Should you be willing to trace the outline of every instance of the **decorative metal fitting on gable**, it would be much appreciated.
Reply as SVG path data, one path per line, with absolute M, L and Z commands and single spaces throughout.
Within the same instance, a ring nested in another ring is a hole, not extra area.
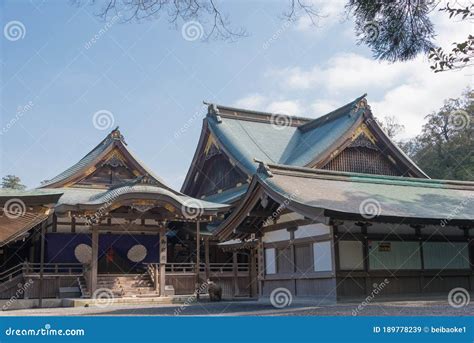
M 124 137 L 121 133 L 119 129 L 119 126 L 118 126 L 113 130 L 111 131 L 110 135 L 112 139 L 121 141 L 125 144 L 126 144 L 124 138 Z
M 357 102 L 353 108 L 350 113 L 351 116 L 358 112 L 360 110 L 364 110 L 362 111 L 369 110 L 370 110 L 370 105 L 369 107 L 366 97 L 365 99 L 366 94 L 364 94 L 364 97 Z
M 268 165 L 264 162 L 260 160 L 256 159 L 253 160 L 257 163 L 259 163 L 259 166 L 257 170 L 257 173 L 260 173 L 265 175 L 269 177 L 273 177 L 273 174 L 270 169 Z
M 222 122 L 222 118 L 220 116 L 220 112 L 216 104 L 209 104 L 208 109 L 208 113 L 214 117 L 218 123 L 220 123 Z
M 137 184 L 155 185 L 159 185 L 159 183 L 153 178 L 148 174 L 143 174 L 145 175 L 140 176 L 135 179 Z

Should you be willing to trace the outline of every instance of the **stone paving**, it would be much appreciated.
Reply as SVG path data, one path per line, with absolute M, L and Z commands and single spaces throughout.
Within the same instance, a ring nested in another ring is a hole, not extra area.
M 175 304 L 171 305 L 110 305 L 102 307 L 84 307 L 40 309 L 14 310 L 0 312 L 0 316 L 93 316 L 97 315 L 108 316 L 137 316 L 141 315 L 148 316 L 351 316 L 355 314 L 363 316 L 474 316 L 474 304 L 471 303 L 461 308 L 455 308 L 449 305 L 446 300 L 411 300 L 409 301 L 385 301 L 373 302 L 357 309 L 361 302 L 340 303 L 333 305 L 316 305 L 310 301 L 296 302 L 285 308 L 275 308 L 271 304 L 257 301 L 240 301 L 213 303 L 203 302 L 186 305 Z

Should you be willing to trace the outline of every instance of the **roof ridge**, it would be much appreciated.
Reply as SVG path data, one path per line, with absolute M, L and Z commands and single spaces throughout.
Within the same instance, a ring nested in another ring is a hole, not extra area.
M 274 116 L 282 116 L 290 118 L 289 125 L 298 127 L 299 131 L 306 132 L 320 126 L 322 124 L 336 119 L 345 114 L 348 107 L 355 106 L 363 99 L 367 97 L 367 93 L 365 93 L 352 101 L 328 113 L 317 118 L 312 118 L 282 113 L 260 111 L 221 105 L 215 103 L 203 101 L 204 104 L 208 106 L 207 116 L 221 117 L 241 120 L 263 122 L 271 124 L 275 122 Z
M 309 122 L 315 119 L 313 118 L 305 117 L 282 113 L 260 111 L 247 109 L 221 105 L 210 102 L 203 101 L 204 105 L 208 105 L 208 111 L 207 116 L 213 116 L 218 115 L 222 117 L 233 118 L 237 118 L 241 120 L 256 121 L 272 123 L 271 118 L 275 116 L 280 116 L 291 117 L 292 121 L 296 124 L 303 124 L 297 121 L 304 122 Z M 219 110 L 225 110 L 228 113 L 223 113 Z M 241 115 L 246 114 L 248 115 Z
M 37 188 L 47 188 L 55 183 L 60 181 L 64 176 L 64 175 L 78 167 L 80 164 L 93 154 L 100 148 L 104 146 L 108 146 L 114 142 L 118 138 L 125 144 L 123 137 L 117 127 L 117 128 L 112 131 L 93 148 L 85 155 L 75 163 L 63 171 L 52 178 L 46 181 Z M 112 134 L 114 132 L 119 134 L 115 139 Z
M 291 172 L 300 174 L 304 174 L 316 176 L 341 177 L 350 177 L 352 182 L 356 178 L 361 182 L 373 182 L 377 180 L 381 183 L 387 183 L 390 181 L 396 181 L 406 183 L 407 187 L 411 183 L 421 186 L 431 187 L 435 186 L 446 188 L 458 188 L 461 186 L 474 189 L 474 181 L 445 180 L 441 179 L 432 179 L 397 176 L 381 175 L 358 173 L 310 168 L 306 167 L 298 167 L 286 165 L 266 163 L 261 167 L 268 171 L 267 175 L 274 174 L 291 174 Z
M 356 106 L 359 102 L 367 97 L 367 93 L 364 93 L 363 95 L 348 103 L 324 115 L 314 119 L 309 122 L 302 125 L 298 127 L 298 130 L 305 132 L 309 131 L 323 124 L 338 118 L 346 113 L 348 108 Z
M 163 180 L 145 165 L 129 148 L 123 136 L 120 131 L 118 126 L 114 129 L 92 149 L 83 157 L 77 162 L 59 174 L 55 176 L 38 187 L 39 188 L 49 188 L 59 182 L 60 183 L 70 178 L 80 171 L 83 170 L 101 156 L 104 156 L 105 151 L 110 151 L 116 147 L 123 149 L 123 151 L 143 169 L 146 175 L 141 175 L 142 179 L 145 177 L 149 179 L 153 178 L 165 188 L 181 194 L 181 193 L 174 190 Z M 109 187 L 110 189 L 114 187 Z

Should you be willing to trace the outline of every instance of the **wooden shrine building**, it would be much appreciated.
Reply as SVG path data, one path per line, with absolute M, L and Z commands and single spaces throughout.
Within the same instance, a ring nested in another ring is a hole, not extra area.
M 9 298 L 16 290 L 18 284 L 30 277 L 42 280 L 29 289 L 25 297 L 57 297 L 61 288 L 78 285 L 82 297 L 99 297 L 104 295 L 95 292 L 109 292 L 108 296 L 163 296 L 185 294 L 193 294 L 205 280 L 210 278 L 223 283 L 233 297 L 232 286 L 239 278 L 249 278 L 248 265 L 232 264 L 232 256 L 218 248 L 206 227 L 209 222 L 222 219 L 229 206 L 190 197 L 174 190 L 142 164 L 129 150 L 119 130 L 115 129 L 79 162 L 33 191 L 5 191 L 0 194 L 3 215 L 0 219 L 0 229 L 2 269 L 0 276 L 0 293 L 2 298 Z
M 285 288 L 294 296 L 329 301 L 350 297 L 365 297 L 383 284 L 383 295 L 446 293 L 456 287 L 474 290 L 474 183 L 431 179 L 393 143 L 377 123 L 364 95 L 317 119 L 281 115 L 209 104 L 193 159 L 180 192 L 174 190 L 141 163 L 130 151 L 120 131 L 114 130 L 79 162 L 36 189 L 22 192 L 0 191 L 0 200 L 3 212 L 0 218 L 0 298 L 9 298 L 16 291 L 18 283 L 29 278 L 37 280 L 24 296 L 29 298 L 58 297 L 62 287 L 79 286 L 82 297 L 94 297 L 104 289 L 116 296 L 169 296 L 205 292 L 205 281 L 209 279 L 221 285 L 226 298 L 245 297 L 269 297 L 275 289 Z
M 245 250 L 257 248 L 259 295 L 265 297 L 271 295 L 273 290 L 284 287 L 294 296 L 333 301 L 343 297 L 365 297 L 384 281 L 383 295 L 400 294 L 443 293 L 459 286 L 471 291 L 474 287 L 474 183 L 431 179 L 393 143 L 377 123 L 364 95 L 318 119 L 285 116 L 210 104 L 196 152 L 182 189 L 189 196 L 232 205 L 232 212 L 212 233 L 226 246 Z

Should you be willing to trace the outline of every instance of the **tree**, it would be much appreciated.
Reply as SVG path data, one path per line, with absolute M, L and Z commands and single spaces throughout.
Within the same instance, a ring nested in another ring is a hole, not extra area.
M 120 17 L 122 22 L 139 21 L 146 19 L 156 19 L 162 16 L 166 16 L 170 24 L 176 26 L 181 22 L 198 21 L 199 23 L 191 29 L 196 30 L 200 30 L 199 35 L 205 40 L 211 38 L 232 40 L 247 35 L 244 28 L 236 28 L 232 27 L 227 14 L 223 12 L 217 0 L 109 0 L 105 1 L 87 0 L 73 0 L 78 6 L 87 3 L 94 5 L 101 4 L 99 16 L 106 20 L 110 17 Z M 287 20 L 294 20 L 303 14 L 308 16 L 313 24 L 316 24 L 317 20 L 320 16 L 318 11 L 311 1 L 303 0 L 289 0 L 288 10 L 281 14 Z
M 443 48 L 439 47 L 430 50 L 429 58 L 432 62 L 431 68 L 436 72 L 451 70 L 461 69 L 472 65 L 474 58 L 474 35 L 469 35 L 465 41 L 461 42 L 453 43 L 454 46 L 450 52 L 446 52 Z M 448 13 L 450 18 L 461 18 L 461 20 L 470 20 L 471 22 L 474 17 L 474 4 L 464 7 L 456 7 L 452 8 L 448 3 L 445 7 L 440 9 L 440 11 L 444 11 Z
M 426 116 L 427 121 L 422 130 L 421 134 L 411 140 L 402 144 L 401 147 L 427 174 L 434 178 L 468 180 L 474 180 L 474 119 L 473 115 L 474 111 L 474 92 L 471 90 L 467 90 L 460 99 L 448 99 L 441 109 Z
M 430 16 L 440 6 L 441 0 L 347 0 L 346 9 L 347 16 L 353 16 L 355 21 L 355 29 L 359 44 L 366 44 L 372 51 L 375 59 L 393 62 L 411 60 L 419 54 L 427 54 L 433 63 L 432 68 L 435 72 L 462 68 L 471 64 L 473 58 L 474 40 L 471 34 L 465 42 L 457 43 L 450 53 L 434 45 L 435 31 Z M 108 0 L 104 1 L 90 0 L 71 0 L 78 5 L 86 3 L 94 5 L 101 4 L 99 16 L 106 20 L 110 17 L 119 17 L 122 22 L 137 21 L 165 16 L 171 24 L 177 27 L 180 22 L 197 21 L 189 29 L 191 34 L 203 39 L 217 38 L 231 40 L 248 35 L 244 28 L 233 28 L 227 14 L 223 12 L 217 0 Z M 286 0 L 288 8 L 281 15 L 285 20 L 295 21 L 302 16 L 307 16 L 316 29 L 319 20 L 323 15 L 312 0 Z M 451 7 L 448 1 L 446 6 L 438 9 L 454 19 L 472 20 L 474 13 L 474 5 Z
M 12 175 L 7 175 L 2 178 L 1 188 L 7 189 L 23 190 L 27 187 L 25 185 L 21 184 L 21 180 L 18 176 Z
M 395 1 L 387 0 L 376 1 L 372 0 L 349 0 L 346 6 L 348 13 L 353 15 L 355 20 L 355 30 L 360 43 L 368 45 L 371 49 L 375 58 L 382 60 L 387 60 L 392 62 L 412 59 L 420 53 L 428 53 L 433 47 L 434 31 L 433 24 L 429 18 L 429 14 L 433 7 L 430 1 L 416 0 L 399 0 Z
M 405 126 L 399 123 L 399 122 L 395 116 L 384 116 L 382 120 L 376 119 L 378 123 L 388 136 L 392 139 L 393 139 L 399 134 L 403 132 L 405 128 Z

